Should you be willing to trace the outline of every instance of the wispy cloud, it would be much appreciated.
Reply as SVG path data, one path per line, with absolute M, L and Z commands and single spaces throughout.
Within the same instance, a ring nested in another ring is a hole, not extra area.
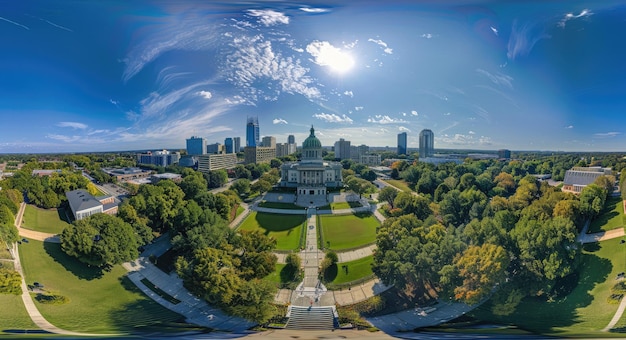
M 393 118 L 387 115 L 376 115 L 373 117 L 369 117 L 367 121 L 367 122 L 381 124 L 395 124 L 406 123 L 408 122 L 404 120 L 399 118 Z
M 493 144 L 492 138 L 487 136 L 483 136 L 477 137 L 472 132 L 467 134 L 456 134 L 452 135 L 444 134 L 439 137 L 435 137 L 438 142 L 445 145 L 460 146 L 489 146 Z
M 404 132 L 411 132 L 411 130 L 410 129 L 403 126 L 399 126 L 398 130 Z
M 0 20 L 7 22 L 12 24 L 23 28 L 27 30 L 30 30 L 30 28 L 26 26 L 11 20 L 7 19 L 3 17 L 0 17 Z
M 259 10 L 251 9 L 253 10 L 248 10 L 248 14 L 254 17 L 257 17 L 260 23 L 266 26 L 272 26 L 282 24 L 289 24 L 289 18 L 283 13 L 272 10 Z
M 77 122 L 60 122 L 55 126 L 62 127 L 69 127 L 75 129 L 86 129 L 88 126 L 85 124 Z
M 316 8 L 306 7 L 303 7 L 299 8 L 301 11 L 309 13 L 322 13 L 329 12 L 329 10 L 324 8 Z
M 364 107 L 362 106 L 357 106 L 353 109 L 355 109 L 355 111 L 360 111 L 364 109 Z
M 113 100 L 114 99 L 109 99 L 109 102 L 114 105 L 117 106 L 119 105 L 119 101 Z
M 212 94 L 211 92 L 202 90 L 202 91 L 197 92 L 198 95 L 206 99 L 211 99 L 213 95 Z
M 50 25 L 55 27 L 69 32 L 73 32 L 74 31 L 66 27 L 55 23 L 45 19 L 41 18 L 38 18 L 41 20 L 49 24 Z
M 281 118 L 275 118 L 277 119 L 273 119 L 273 124 L 287 124 L 289 123 L 285 120 Z
M 489 80 L 496 84 L 505 86 L 511 89 L 513 88 L 512 81 L 514 80 L 512 77 L 502 73 L 492 74 L 489 72 L 485 70 L 481 69 L 476 69 L 476 72 L 486 76 Z
M 182 99 L 197 88 L 208 84 L 208 82 L 201 82 L 192 84 L 180 89 L 163 94 L 161 94 L 155 91 L 149 94 L 150 95 L 140 101 L 141 107 L 141 118 L 150 118 L 166 116 L 171 108 Z
M 568 125 L 570 126 L 565 126 L 565 129 L 572 129 L 575 127 L 572 125 Z
M 564 28 L 566 25 L 567 21 L 583 17 L 587 17 L 593 15 L 591 11 L 587 9 L 583 9 L 579 14 L 567 13 L 564 16 L 557 24 L 557 26 Z
M 497 36 L 498 35 L 498 31 L 495 27 L 491 26 L 490 27 L 491 31 Z
M 372 42 L 382 47 L 383 47 L 383 51 L 387 54 L 393 54 L 393 50 L 390 48 L 389 48 L 387 43 L 380 39 L 375 39 L 371 38 L 367 40 L 370 42 Z
M 343 94 L 350 97 L 354 97 L 352 96 L 354 95 L 352 91 L 344 91 L 344 92 Z
M 411 113 L 411 115 L 416 116 L 418 116 L 418 112 L 414 110 L 412 110 Z
M 604 133 L 595 133 L 593 136 L 596 138 L 602 139 L 603 138 L 612 138 L 617 136 L 621 134 L 620 132 L 608 132 Z
M 485 121 L 490 122 L 489 113 L 487 110 L 480 106 L 476 105 L 474 105 L 472 109 L 473 112 L 478 116 L 484 119 Z
M 508 43 L 508 47 L 507 56 L 509 60 L 514 60 L 520 56 L 524 56 L 528 55 L 537 42 L 543 39 L 548 39 L 552 37 L 545 33 L 533 23 L 528 22 L 520 24 L 516 21 L 514 21 Z
M 350 56 L 340 49 L 334 46 L 327 41 L 319 41 L 315 40 L 306 47 L 306 51 L 314 58 L 313 61 L 317 64 L 321 66 L 331 66 L 335 65 L 339 63 L 347 65 L 347 64 L 354 63 Z
M 430 39 L 434 37 L 434 35 L 430 33 L 425 33 L 420 36 L 421 38 Z
M 345 115 L 340 116 L 336 114 L 318 113 L 320 114 L 314 114 L 313 117 L 327 122 L 334 123 L 347 123 L 351 124 L 353 121 L 351 118 L 344 114 Z

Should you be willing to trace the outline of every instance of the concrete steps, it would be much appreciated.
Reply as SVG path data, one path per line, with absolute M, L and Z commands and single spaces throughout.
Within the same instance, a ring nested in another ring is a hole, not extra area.
M 331 330 L 337 328 L 338 324 L 336 318 L 336 314 L 334 306 L 318 307 L 310 307 L 290 306 L 288 314 L 289 319 L 286 326 L 287 329 L 316 330 Z

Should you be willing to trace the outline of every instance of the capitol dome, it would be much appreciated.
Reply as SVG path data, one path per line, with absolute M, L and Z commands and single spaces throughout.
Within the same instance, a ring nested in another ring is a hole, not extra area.
M 310 130 L 310 136 L 305 139 L 302 145 L 303 150 L 314 149 L 321 149 L 322 147 L 320 140 L 314 135 L 314 130 L 313 125 Z

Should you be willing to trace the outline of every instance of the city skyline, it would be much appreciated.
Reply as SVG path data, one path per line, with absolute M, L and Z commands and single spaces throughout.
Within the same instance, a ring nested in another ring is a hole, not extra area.
M 198 135 L 213 143 L 229 137 L 246 137 L 245 117 L 257 116 L 262 136 L 273 136 L 282 143 L 291 135 L 302 142 L 307 136 L 306 130 L 313 124 L 323 145 L 330 146 L 341 138 L 376 147 L 396 147 L 397 133 L 408 132 L 407 148 L 418 148 L 418 131 L 432 129 L 438 149 L 488 150 L 626 151 L 623 111 L 625 107 L 626 46 L 619 43 L 620 32 L 626 31 L 626 5 L 618 1 L 566 1 L 517 3 L 455 1 L 408 3 L 404 2 L 318 3 L 287 4 L 247 3 L 221 4 L 186 1 L 175 2 L 105 3 L 35 0 L 7 8 L 0 16 L 0 43 L 8 49 L 0 58 L 0 120 L 0 153 L 88 152 L 185 148 L 185 139 Z

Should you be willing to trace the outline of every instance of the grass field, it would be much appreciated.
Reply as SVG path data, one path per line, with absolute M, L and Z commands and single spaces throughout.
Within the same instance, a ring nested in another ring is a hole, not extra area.
M 21 295 L 16 295 L 0 294 L 0 306 L 4 306 L 0 310 L 0 335 L 5 334 L 4 331 L 9 330 L 24 330 L 39 329 L 31 320 L 27 313 L 22 300 Z
M 591 233 L 616 229 L 624 226 L 624 212 L 623 205 L 621 197 L 609 197 L 606 202 L 604 207 L 600 214 L 600 216 L 591 222 L 588 232 Z
M 0 259 L 12 259 L 12 257 L 9 251 L 6 247 L 6 245 L 4 242 L 0 242 Z
M 401 190 L 406 192 L 410 192 L 412 191 L 408 185 L 404 180 L 399 180 L 389 179 L 383 181 Z
M 611 334 L 600 332 L 609 322 L 617 309 L 617 305 L 606 303 L 611 288 L 616 282 L 617 273 L 624 271 L 626 263 L 626 245 L 620 244 L 620 238 L 599 243 L 587 244 L 583 253 L 578 276 L 571 279 L 578 282 L 571 293 L 553 302 L 546 302 L 545 299 L 533 298 L 524 299 L 513 314 L 506 317 L 498 317 L 491 314 L 491 305 L 486 303 L 471 313 L 480 320 L 503 324 L 513 324 L 522 329 L 542 334 L 566 337 L 571 336 L 579 336 L 591 338 L 608 336 Z
M 103 272 L 98 269 L 87 266 L 61 252 L 60 244 L 46 243 L 32 240 L 20 246 L 20 255 L 27 285 L 37 281 L 44 285 L 46 290 L 69 298 L 69 303 L 61 305 L 50 305 L 35 303 L 44 317 L 55 326 L 72 331 L 102 333 L 121 333 L 143 331 L 158 331 L 170 323 L 182 321 L 181 316 L 164 308 L 146 296 L 125 276 L 126 272 L 120 265 L 114 266 L 110 272 Z
M 253 230 L 260 229 L 267 235 L 276 239 L 277 243 L 276 249 L 281 250 L 294 250 L 299 248 L 302 230 L 302 227 L 306 220 L 306 215 L 285 215 L 256 212 L 252 212 L 244 221 L 238 230 Z
M 299 210 L 304 210 L 304 207 L 301 207 L 296 205 L 292 203 L 276 202 L 271 202 L 263 201 L 258 204 L 259 207 L 268 208 L 278 209 Z
M 358 214 L 354 215 L 321 215 L 319 219 L 321 223 L 325 247 L 335 250 L 339 250 L 358 247 L 375 242 L 376 234 L 376 229 L 379 224 L 378 220 L 372 214 Z
M 68 226 L 67 218 L 64 209 L 52 209 L 48 210 L 39 208 L 32 205 L 26 205 L 24 213 L 22 227 L 33 230 L 49 233 L 58 234 L 62 232 L 64 228 Z
M 330 281 L 334 284 L 339 284 L 357 280 L 372 274 L 371 264 L 373 263 L 373 255 L 372 255 L 352 261 L 339 263 L 329 269 L 326 274 L 326 279 Z
M 360 202 L 334 202 L 330 204 L 331 209 L 334 210 L 346 209 L 357 208 L 362 206 Z

